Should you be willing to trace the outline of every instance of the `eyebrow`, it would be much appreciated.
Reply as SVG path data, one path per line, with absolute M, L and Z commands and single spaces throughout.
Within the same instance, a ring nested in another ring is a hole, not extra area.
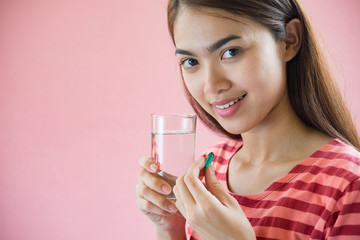
M 211 53 L 212 53 L 226 44 L 231 41 L 236 39 L 240 39 L 241 37 L 242 36 L 234 35 L 230 35 L 230 36 L 223 38 L 214 43 L 207 48 L 207 50 Z M 195 54 L 194 54 L 189 51 L 180 49 L 176 49 L 175 54 L 180 54 L 184 55 L 195 56 Z

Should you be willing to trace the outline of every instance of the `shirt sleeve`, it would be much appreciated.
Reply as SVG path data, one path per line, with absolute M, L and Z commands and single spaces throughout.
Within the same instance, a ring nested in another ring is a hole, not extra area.
M 339 199 L 336 203 L 334 209 L 329 218 L 326 224 L 325 231 L 326 235 L 325 239 L 330 240 L 341 240 L 360 239 L 360 179 L 356 179 L 355 181 L 351 182 L 347 188 L 342 192 Z

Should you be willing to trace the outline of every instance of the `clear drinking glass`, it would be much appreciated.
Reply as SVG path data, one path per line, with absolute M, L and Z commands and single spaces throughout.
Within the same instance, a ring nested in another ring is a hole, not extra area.
M 152 114 L 152 145 L 151 156 L 153 160 L 158 164 L 160 171 L 157 173 L 158 177 L 166 181 L 172 189 L 178 176 L 180 176 L 186 172 L 194 160 L 195 141 L 196 129 L 196 122 L 197 116 L 192 114 Z M 172 191 L 166 197 L 174 202 L 176 199 Z

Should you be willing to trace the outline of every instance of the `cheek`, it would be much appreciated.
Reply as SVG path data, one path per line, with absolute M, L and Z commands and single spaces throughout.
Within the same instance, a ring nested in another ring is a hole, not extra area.
M 286 84 L 286 80 L 285 63 L 281 61 L 281 59 L 276 52 L 266 52 L 266 51 L 261 54 L 254 56 L 248 63 L 246 67 L 247 68 L 245 76 L 250 79 L 249 84 L 252 89 L 257 89 L 259 94 L 267 92 L 269 93 L 274 92 L 282 91 Z
M 202 92 L 201 85 L 201 81 L 199 81 L 199 78 L 195 77 L 197 76 L 191 75 L 183 74 L 183 80 L 185 85 L 192 96 L 196 99 L 200 96 Z
M 204 86 L 204 85 L 198 78 L 188 79 L 185 80 L 185 78 L 184 78 L 184 82 L 187 89 L 191 95 L 201 106 L 203 108 L 208 110 L 208 101 L 207 101 L 203 90 Z

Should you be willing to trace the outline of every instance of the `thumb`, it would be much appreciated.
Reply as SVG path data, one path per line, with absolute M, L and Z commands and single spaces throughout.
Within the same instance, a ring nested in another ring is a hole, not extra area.
M 230 206 L 234 204 L 235 203 L 237 204 L 236 200 L 233 198 L 221 184 L 217 178 L 215 174 L 213 163 L 211 163 L 209 167 L 206 170 L 205 174 L 205 178 L 206 186 L 209 192 L 213 194 L 224 206 Z

